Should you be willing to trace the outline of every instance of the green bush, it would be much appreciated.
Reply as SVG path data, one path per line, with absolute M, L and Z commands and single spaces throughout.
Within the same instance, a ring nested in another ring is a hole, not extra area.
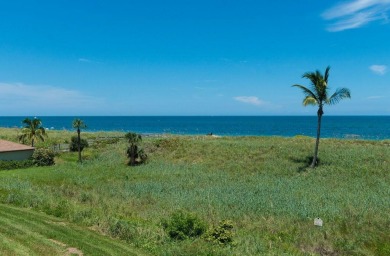
M 52 150 L 43 148 L 36 148 L 32 156 L 32 161 L 35 166 L 50 166 L 55 164 L 54 160 L 55 154 Z
M 0 170 L 9 170 L 27 168 L 33 166 L 34 164 L 31 159 L 27 159 L 29 160 L 23 160 L 19 161 L 11 160 L 7 161 L 3 160 L 0 161 Z
M 77 136 L 73 136 L 72 135 L 71 140 L 69 147 L 69 150 L 72 152 L 78 152 L 78 138 Z M 81 138 L 80 141 L 80 150 L 82 151 L 84 148 L 89 147 L 88 141 L 85 139 Z
M 129 146 L 128 147 L 126 153 L 129 160 L 128 165 L 133 166 L 145 163 L 147 159 L 147 154 L 143 151 L 145 150 L 141 149 L 136 145 L 131 145 Z
M 178 212 L 173 213 L 170 219 L 162 221 L 162 225 L 164 229 L 168 234 L 172 238 L 178 240 L 184 240 L 189 238 L 198 237 L 202 235 L 207 229 L 206 224 L 202 220 L 192 213 L 189 213 L 181 211 L 176 211 Z
M 128 165 L 133 166 L 141 164 L 146 162 L 147 158 L 147 154 L 144 151 L 144 150 L 139 147 L 139 144 L 142 140 L 142 136 L 139 134 L 129 132 L 125 134 L 125 138 L 129 141 L 129 145 L 126 151 L 127 156 L 129 159 Z
M 208 241 L 216 243 L 221 245 L 232 244 L 233 242 L 233 236 L 234 234 L 233 229 L 233 225 L 232 221 L 228 220 L 225 220 L 220 222 L 218 226 L 208 231 L 206 235 L 206 241 Z

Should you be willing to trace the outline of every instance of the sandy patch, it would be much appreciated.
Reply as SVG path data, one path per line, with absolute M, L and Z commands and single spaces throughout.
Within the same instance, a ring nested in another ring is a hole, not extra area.
M 76 248 L 72 247 L 68 247 L 69 248 L 66 248 L 66 251 L 64 255 L 69 256 L 74 255 L 83 256 L 83 252 L 80 250 Z M 63 247 L 66 247 L 67 247 L 67 245 L 59 241 L 52 239 L 48 239 L 52 242 Z
M 67 248 L 67 253 L 64 255 L 74 255 L 83 256 L 83 252 L 77 249 L 78 248 L 69 247 L 71 248 Z

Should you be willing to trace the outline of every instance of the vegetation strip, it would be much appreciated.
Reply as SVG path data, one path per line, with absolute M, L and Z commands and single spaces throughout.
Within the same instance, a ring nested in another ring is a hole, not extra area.
M 86 254 L 95 255 L 142 255 L 142 253 L 132 249 L 128 246 L 122 245 L 120 242 L 100 236 L 91 231 L 82 229 L 56 218 L 33 212 L 30 210 L 19 209 L 5 205 L 0 205 L 0 228 L 2 236 L 2 249 L 1 253 L 4 254 L 10 253 L 9 248 L 15 251 L 19 255 L 51 255 L 51 253 L 62 253 L 66 248 L 53 242 L 53 240 L 58 241 L 70 247 L 74 247 L 79 249 Z

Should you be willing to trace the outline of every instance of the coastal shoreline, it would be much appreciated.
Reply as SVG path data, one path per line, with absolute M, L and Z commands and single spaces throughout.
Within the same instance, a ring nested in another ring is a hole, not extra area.
M 215 138 L 215 139 L 224 137 L 237 138 L 262 138 L 260 137 L 268 138 L 272 137 L 279 138 L 291 139 L 298 138 L 315 139 L 314 136 L 303 135 L 299 134 L 291 136 L 271 135 L 231 135 L 209 134 L 194 134 L 172 133 L 147 133 L 139 132 L 140 135 L 145 138 L 166 138 L 179 136 L 180 137 L 208 138 Z M 133 131 L 116 131 L 98 130 L 100 131 L 83 130 L 82 133 L 88 137 L 111 138 L 124 138 L 124 135 L 128 132 L 135 132 Z M 383 142 L 390 141 L 390 138 L 380 139 L 371 139 L 361 138 L 359 135 L 351 134 L 347 136 L 342 138 L 332 137 L 321 137 L 321 140 L 331 140 L 354 141 L 362 141 Z M 18 133 L 21 128 L 19 127 L 0 127 L 0 136 L 3 138 L 16 138 Z M 64 133 L 68 133 L 70 137 L 71 136 L 76 133 L 74 129 L 47 129 L 48 135 L 55 134 L 55 137 L 64 136 Z

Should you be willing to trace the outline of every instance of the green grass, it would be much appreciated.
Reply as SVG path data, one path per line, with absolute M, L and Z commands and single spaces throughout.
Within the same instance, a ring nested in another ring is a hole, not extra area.
M 98 232 L 121 239 L 130 245 L 149 252 L 154 255 L 311 255 L 390 255 L 390 141 L 367 141 L 322 139 L 320 146 L 320 166 L 315 169 L 307 169 L 314 146 L 314 139 L 303 137 L 286 138 L 272 137 L 229 137 L 217 138 L 202 136 L 169 136 L 165 138 L 144 138 L 144 147 L 149 156 L 149 163 L 132 168 L 126 165 L 125 141 L 82 152 L 89 157 L 81 164 L 77 163 L 77 153 L 64 153 L 59 156 L 55 166 L 0 172 L 0 202 L 31 209 L 61 218 L 79 227 L 91 227 Z M 192 212 L 202 219 L 211 227 L 226 219 L 233 221 L 235 246 L 220 246 L 207 242 L 202 238 L 192 239 L 181 242 L 171 240 L 163 230 L 160 222 L 179 210 Z M 316 216 L 324 220 L 324 227 L 317 227 L 312 224 Z
M 117 241 L 103 236 L 95 232 L 64 221 L 61 219 L 50 216 L 27 209 L 21 209 L 6 205 L 0 205 L 0 255 L 66 255 L 73 252 L 76 255 L 83 253 L 83 255 L 141 255 L 141 252 L 133 249 L 121 241 Z

